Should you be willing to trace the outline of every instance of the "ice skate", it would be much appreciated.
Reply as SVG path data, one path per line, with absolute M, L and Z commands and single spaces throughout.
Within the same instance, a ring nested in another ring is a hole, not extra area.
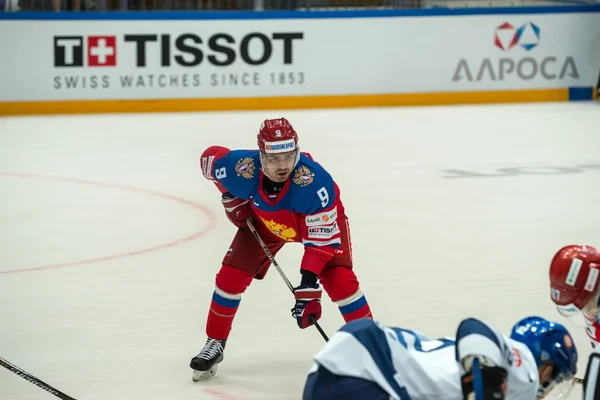
M 191 360 L 190 367 L 194 370 L 193 373 L 192 380 L 196 382 L 210 378 L 215 375 L 219 364 L 223 359 L 224 349 L 226 340 L 219 340 L 208 338 L 205 346 L 200 353 Z

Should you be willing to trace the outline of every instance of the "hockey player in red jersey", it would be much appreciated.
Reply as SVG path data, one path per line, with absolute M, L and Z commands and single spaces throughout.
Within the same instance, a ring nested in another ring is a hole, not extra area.
M 238 229 L 216 276 L 216 284 L 209 310 L 206 328 L 208 338 L 202 351 L 191 360 L 190 366 L 194 371 L 194 381 L 208 378 L 216 372 L 217 364 L 223 360 L 224 348 L 243 293 L 254 279 L 263 279 L 271 263 L 247 227 L 245 219 L 249 216 L 273 256 L 287 243 L 298 242 L 304 244 L 304 254 L 300 263 L 301 283 L 294 288 L 295 304 L 291 311 L 300 329 L 310 326 L 321 317 L 321 300 L 322 288 L 337 305 L 346 322 L 361 318 L 372 318 L 370 309 L 353 270 L 349 224 L 340 196 L 340 191 L 330 174 L 307 154 L 299 152 L 297 132 L 285 118 L 264 120 L 257 137 L 259 150 L 232 150 L 218 146 L 208 147 L 201 156 L 200 165 L 204 176 L 215 183 L 222 195 L 222 201 L 227 217 Z
M 551 299 L 557 306 L 559 312 L 564 316 L 570 317 L 582 312 L 586 325 L 586 332 L 595 348 L 600 344 L 600 317 L 599 313 L 600 291 L 600 252 L 593 247 L 585 245 L 570 245 L 562 248 L 555 254 L 551 262 L 549 274 L 550 278 Z

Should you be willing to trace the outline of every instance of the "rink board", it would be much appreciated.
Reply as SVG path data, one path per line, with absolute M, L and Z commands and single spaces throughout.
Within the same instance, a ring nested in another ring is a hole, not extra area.
M 0 14 L 0 37 L 15 38 L 0 42 L 0 51 L 4 56 L 0 66 L 0 115 L 75 113 L 241 110 L 460 104 L 586 100 L 596 99 L 600 70 L 600 5 L 591 6 L 469 9 L 273 12 L 7 13 Z

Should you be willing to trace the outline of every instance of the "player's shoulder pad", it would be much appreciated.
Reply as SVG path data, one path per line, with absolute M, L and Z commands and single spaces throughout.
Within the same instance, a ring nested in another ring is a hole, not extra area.
M 335 191 L 335 184 L 331 175 L 320 165 L 302 153 L 300 159 L 291 176 L 291 185 L 294 192 L 293 206 L 296 211 L 303 214 L 313 214 L 322 211 L 331 207 L 337 199 L 337 195 Z
M 260 167 L 260 163 L 258 150 L 233 150 L 223 157 L 215 161 L 213 177 L 219 182 L 231 193 L 236 197 L 247 198 L 251 189 L 256 183 L 259 177 Z
M 502 366 L 505 364 L 512 365 L 512 351 L 508 346 L 504 336 L 500 335 L 496 330 L 486 323 L 476 318 L 467 318 L 462 321 L 457 329 L 456 340 L 459 345 L 457 348 L 457 361 L 460 361 L 459 356 L 465 350 L 475 347 L 480 354 L 491 358 L 497 365 Z

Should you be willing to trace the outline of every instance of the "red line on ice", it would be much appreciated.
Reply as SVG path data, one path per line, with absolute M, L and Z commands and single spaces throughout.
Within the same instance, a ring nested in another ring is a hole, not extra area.
M 124 185 L 70 178 L 18 173 L 0 172 L 0 176 L 56 181 L 89 185 L 136 192 L 165 199 L 171 201 L 181 203 L 199 210 L 208 216 L 209 221 L 207 225 L 201 230 L 174 241 L 138 250 L 101 257 L 83 260 L 36 267 L 16 269 L 0 271 L 0 275 L 5 274 L 11 274 L 44 270 L 88 264 L 96 263 L 105 261 L 148 253 L 174 247 L 199 238 L 205 235 L 216 226 L 216 215 L 206 207 L 200 204 L 178 197 L 150 190 Z

